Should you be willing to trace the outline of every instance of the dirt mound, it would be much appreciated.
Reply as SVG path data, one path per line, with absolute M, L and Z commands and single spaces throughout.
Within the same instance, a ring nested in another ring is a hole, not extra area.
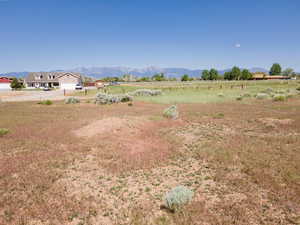
M 167 159 L 172 152 L 172 147 L 174 144 L 168 137 L 168 128 L 175 126 L 181 126 L 184 122 L 180 120 L 172 121 L 167 119 L 163 119 L 156 121 L 151 120 L 146 117 L 130 117 L 124 117 L 120 118 L 116 117 L 109 117 L 91 123 L 73 132 L 78 137 L 87 139 L 82 141 L 88 141 L 92 148 L 94 149 L 93 152 L 97 155 L 96 158 L 99 159 L 104 167 L 109 167 L 115 171 L 121 168 L 113 168 L 116 163 L 111 163 L 111 158 L 116 162 L 122 163 L 123 167 L 135 169 L 140 168 L 151 167 L 152 163 L 157 162 L 161 162 Z M 103 158 L 108 159 L 110 160 L 103 160 Z
M 120 130 L 124 129 L 128 129 L 134 130 L 137 126 L 142 124 L 143 120 L 140 118 L 129 117 L 125 118 L 112 117 L 108 117 L 94 122 L 75 131 L 74 134 L 78 137 L 84 137 L 88 138 L 92 137 L 96 135 L 100 135 L 102 134 L 109 133 L 111 134 L 120 132 Z

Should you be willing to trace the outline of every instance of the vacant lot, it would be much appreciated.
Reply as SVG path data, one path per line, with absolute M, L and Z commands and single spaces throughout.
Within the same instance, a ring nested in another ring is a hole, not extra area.
M 266 84 L 249 86 L 245 89 L 223 85 L 222 91 L 218 84 L 210 88 L 204 85 L 200 87 L 179 88 L 175 85 L 162 85 L 154 87 L 164 90 L 165 95 L 153 97 L 138 97 L 130 107 L 125 103 L 101 106 L 83 101 L 78 104 L 66 105 L 62 102 L 56 102 L 49 106 L 37 104 L 33 102 L 0 103 L 0 128 L 7 128 L 10 132 L 0 138 L 0 224 L 33 225 L 134 224 L 138 225 L 157 224 L 163 225 L 204 224 L 220 225 L 277 224 L 300 224 L 300 98 L 295 89 L 298 83 L 275 83 L 271 88 L 285 91 L 294 95 L 285 101 L 274 102 L 270 98 L 259 100 L 253 97 L 248 97 L 240 101 L 235 100 L 236 96 L 248 92 L 252 95 L 268 87 Z M 195 194 L 192 202 L 174 213 L 163 208 L 165 192 L 179 185 L 189 187 Z M 170 104 L 156 104 L 177 102 L 180 115 L 178 120 L 172 120 L 162 117 L 162 111 Z M 137 87 L 111 87 L 111 92 L 127 92 Z M 208 95 L 211 101 L 203 103 L 194 100 Z M 225 93 L 232 93 L 228 98 Z

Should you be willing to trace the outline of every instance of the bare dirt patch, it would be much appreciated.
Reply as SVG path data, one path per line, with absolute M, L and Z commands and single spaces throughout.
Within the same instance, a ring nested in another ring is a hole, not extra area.
M 153 121 L 146 117 L 132 116 L 128 117 L 109 117 L 93 122 L 74 131 L 75 136 L 86 139 L 92 147 L 93 151 L 97 153 L 102 165 L 106 165 L 110 168 L 117 172 L 120 168 L 124 169 L 124 167 L 136 169 L 150 167 L 155 164 L 168 160 L 169 156 L 175 153 L 173 146 L 177 143 L 169 139 L 167 133 L 169 128 L 183 125 L 185 123 L 181 120 L 173 121 L 166 119 Z M 114 158 L 114 163 L 107 163 L 107 158 Z
M 75 135 L 79 137 L 84 137 L 88 138 L 92 137 L 96 135 L 101 135 L 109 133 L 112 135 L 119 133 L 122 130 L 126 129 L 130 130 L 127 132 L 135 132 L 135 131 L 139 126 L 143 124 L 143 118 L 135 117 L 127 117 L 122 118 L 116 117 L 108 117 L 91 123 L 75 131 L 74 132 Z

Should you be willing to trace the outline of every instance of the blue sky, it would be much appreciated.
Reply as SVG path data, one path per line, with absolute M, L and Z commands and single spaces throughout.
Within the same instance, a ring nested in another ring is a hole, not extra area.
M 0 0 L 0 72 L 23 71 L 35 71 L 72 68 L 83 66 L 115 66 L 144 67 L 148 66 L 197 68 L 201 69 L 213 67 L 220 69 L 230 68 L 234 65 L 245 67 L 264 67 L 268 69 L 273 62 L 280 62 L 284 68 L 291 67 L 300 72 L 300 0 L 212 0 L 208 1 L 188 0 L 95 0 Z

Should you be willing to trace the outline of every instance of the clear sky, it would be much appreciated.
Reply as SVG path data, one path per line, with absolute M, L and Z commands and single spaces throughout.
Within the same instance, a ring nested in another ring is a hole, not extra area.
M 150 66 L 167 67 L 206 68 L 215 67 L 219 69 L 229 68 L 235 65 L 243 67 L 263 67 L 268 69 L 273 62 L 279 62 L 284 68 L 291 67 L 300 72 L 300 0 L 186 0 L 14 0 L 0 0 L 0 72 L 66 69 L 83 66 L 116 66 L 143 67 Z

